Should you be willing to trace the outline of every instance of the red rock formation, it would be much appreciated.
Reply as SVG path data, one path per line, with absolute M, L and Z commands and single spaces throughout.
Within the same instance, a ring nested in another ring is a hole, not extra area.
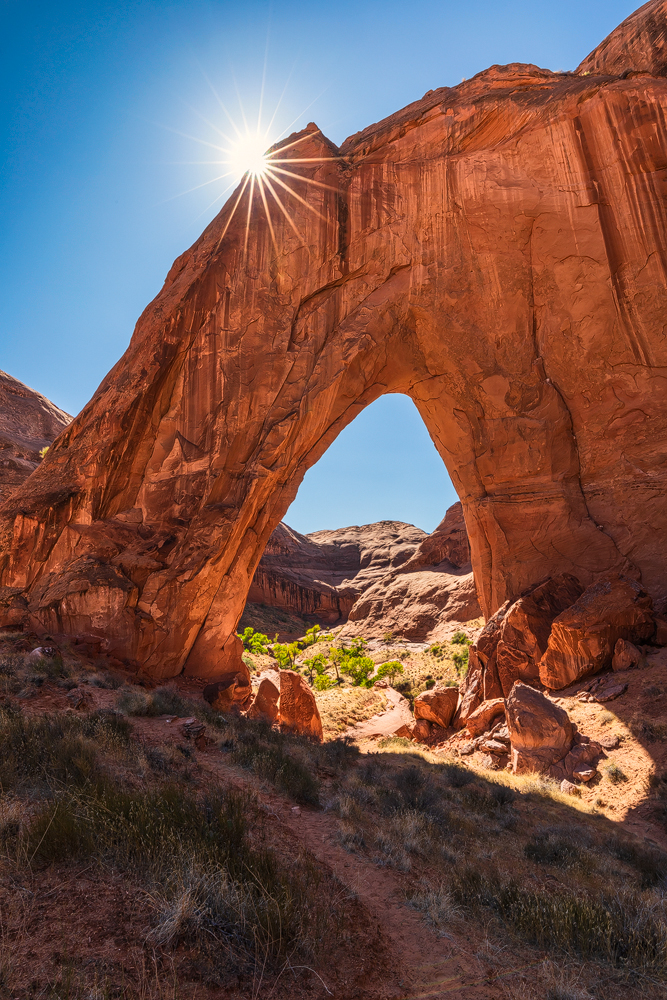
M 363 592 L 350 611 L 347 626 L 340 632 L 343 638 L 361 634 L 369 638 L 381 638 L 388 633 L 407 640 L 432 641 L 448 638 L 456 631 L 456 624 L 481 616 L 470 559 L 470 548 L 461 504 L 457 503 L 449 509 L 440 525 L 420 542 L 413 555 L 399 567 L 392 570 Z
M 277 722 L 278 716 L 278 702 L 280 695 L 280 691 L 270 678 L 265 677 L 261 680 L 255 697 L 247 713 L 248 718 L 256 719 L 271 723 Z
M 251 580 L 269 536 L 287 510 L 306 471 L 361 409 L 385 392 L 404 392 L 413 398 L 462 498 L 482 610 L 486 616 L 542 578 L 571 572 L 585 585 L 615 570 L 635 576 L 661 606 L 667 595 L 664 439 L 667 435 L 664 320 L 667 309 L 666 206 L 662 191 L 667 164 L 666 85 L 659 53 L 664 25 L 664 4 L 651 3 L 615 33 L 572 75 L 525 65 L 495 66 L 455 88 L 441 88 L 335 147 L 310 126 L 281 147 L 296 173 L 326 187 L 294 182 L 302 202 L 280 188 L 289 222 L 270 195 L 271 225 L 256 187 L 240 187 L 195 245 L 175 262 L 159 295 L 140 318 L 129 348 L 88 404 L 0 515 L 0 583 L 27 602 L 33 626 L 95 635 L 155 676 L 232 672 L 241 658 L 235 630 Z M 617 75 L 616 55 L 626 50 L 625 68 L 643 73 Z
M 582 678 L 594 674 L 611 665 L 617 639 L 633 640 L 641 642 L 651 638 L 655 630 L 651 598 L 637 582 L 620 575 L 615 575 L 591 585 L 580 598 L 554 620 L 546 650 L 539 664 L 539 677 L 542 684 L 552 690 L 561 689 Z
M 546 581 L 525 593 L 509 608 L 502 621 L 495 653 L 496 669 L 503 695 L 507 697 L 516 681 L 520 680 L 529 683 L 539 682 L 539 663 L 547 648 L 552 624 L 555 618 L 572 605 L 582 594 L 583 588 L 573 576 L 567 574 Z
M 431 722 L 448 729 L 456 710 L 459 696 L 458 687 L 450 687 L 448 688 L 438 688 L 424 692 L 415 699 L 414 706 L 414 714 L 416 719 Z
M 421 541 L 429 536 L 419 528 L 399 522 L 385 521 L 365 526 L 345 528 L 302 535 L 282 523 L 272 532 L 253 579 L 248 595 L 248 601 L 286 609 L 299 615 L 317 616 L 319 620 L 331 624 L 345 620 L 358 597 L 376 581 L 384 577 L 388 571 L 406 562 L 414 553 Z
M 282 730 L 309 736 L 321 741 L 323 737 L 323 730 L 319 711 L 313 694 L 303 677 L 294 671 L 288 670 L 280 670 L 280 681 L 279 720 Z
M 57 407 L 43 396 L 6 373 L 0 370 L 0 504 L 37 468 L 42 459 L 40 452 L 51 444 L 58 435 L 71 421 L 72 417 Z

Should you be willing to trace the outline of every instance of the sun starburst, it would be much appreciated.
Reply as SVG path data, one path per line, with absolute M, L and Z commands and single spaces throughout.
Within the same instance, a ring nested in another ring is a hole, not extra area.
M 262 90 L 256 128 L 249 125 L 240 100 L 241 125 L 236 122 L 207 78 L 209 86 L 231 129 L 224 130 L 217 124 L 199 113 L 194 107 L 190 109 L 218 135 L 218 141 L 212 142 L 193 135 L 178 134 L 216 151 L 219 158 L 196 162 L 221 168 L 223 172 L 182 194 L 227 181 L 226 185 L 204 211 L 221 201 L 231 188 L 241 184 L 217 245 L 221 243 L 244 199 L 247 198 L 244 252 L 248 249 L 253 212 L 264 211 L 274 249 L 278 254 L 275 219 L 284 216 L 290 228 L 301 243 L 305 243 L 286 202 L 286 194 L 320 218 L 325 218 L 317 206 L 297 191 L 297 185 L 304 184 L 320 190 L 337 192 L 337 188 L 293 168 L 308 164 L 313 165 L 338 160 L 333 156 L 300 156 L 298 147 L 307 139 L 315 137 L 318 133 L 312 129 L 291 142 L 279 146 L 281 138 L 298 122 L 298 118 L 292 122 L 278 135 L 275 124 L 282 96 L 266 128 L 261 123 L 264 94 Z

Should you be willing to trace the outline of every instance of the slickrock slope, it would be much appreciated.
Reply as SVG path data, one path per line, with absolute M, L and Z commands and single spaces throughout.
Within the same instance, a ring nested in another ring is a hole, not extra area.
M 667 596 L 665 479 L 667 254 L 665 198 L 667 81 L 659 57 L 647 65 L 643 54 L 659 52 L 665 24 L 664 4 L 653 2 L 619 28 L 575 73 L 555 73 L 530 65 L 495 66 L 453 89 L 441 88 L 336 147 L 311 126 L 281 146 L 295 172 L 326 187 L 294 182 L 302 201 L 280 188 L 288 220 L 273 199 L 270 226 L 257 187 L 240 187 L 197 242 L 176 261 L 161 292 L 142 314 L 126 353 L 20 491 L 0 510 L 1 577 L 6 600 L 27 600 L 29 619 L 47 629 L 91 633 L 157 677 L 190 672 L 210 676 L 237 669 L 241 655 L 233 633 L 264 546 L 294 497 L 304 473 L 363 407 L 385 392 L 404 392 L 413 398 L 462 498 L 481 606 L 486 616 L 544 577 L 572 572 L 585 587 L 605 573 L 620 572 L 639 578 L 660 612 Z
M 58 434 L 71 422 L 72 417 L 57 407 L 46 398 L 3 371 L 0 371 L 0 502 L 4 501 L 35 469 L 41 461 L 40 450 L 51 445 Z
M 299 615 L 313 615 L 330 624 L 346 619 L 357 598 L 390 570 L 408 561 L 422 541 L 428 537 L 423 530 L 400 522 L 384 521 L 368 525 L 322 531 L 302 535 L 282 523 L 273 531 L 254 576 L 248 595 L 248 601 L 286 609 Z
M 396 569 L 392 570 L 363 592 L 350 611 L 348 622 L 341 633 L 342 637 L 360 635 L 370 638 L 382 638 L 388 631 L 396 638 L 418 641 L 448 639 L 456 629 L 456 623 L 468 621 L 481 615 L 471 564 L 470 550 L 461 503 L 451 507 L 438 527 L 421 541 L 413 556 Z

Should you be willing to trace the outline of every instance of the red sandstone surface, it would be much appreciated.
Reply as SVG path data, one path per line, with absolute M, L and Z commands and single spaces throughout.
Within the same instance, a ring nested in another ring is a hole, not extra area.
M 34 628 L 100 637 L 109 651 L 159 677 L 185 672 L 209 677 L 237 670 L 241 651 L 234 634 L 250 583 L 269 536 L 284 515 L 305 472 L 360 410 L 385 392 L 404 392 L 413 398 L 461 496 L 482 609 L 486 616 L 543 578 L 571 572 L 585 585 L 616 571 L 639 579 L 660 612 L 667 597 L 665 475 L 667 396 L 664 318 L 667 302 L 664 179 L 667 168 L 664 3 L 652 2 L 633 15 L 572 73 L 555 73 L 530 65 L 495 66 L 454 88 L 440 88 L 336 147 L 311 125 L 282 147 L 304 179 L 295 192 L 318 213 L 284 192 L 289 222 L 275 206 L 270 222 L 256 192 L 246 241 L 247 193 L 234 195 L 196 243 L 175 262 L 160 293 L 141 315 L 128 350 L 32 476 L 0 510 L 2 600 L 23 609 Z
M 73 418 L 44 397 L 5 372 L 0 371 L 0 503 L 8 498 L 28 477 L 37 467 L 42 460 L 40 452 L 51 444 Z

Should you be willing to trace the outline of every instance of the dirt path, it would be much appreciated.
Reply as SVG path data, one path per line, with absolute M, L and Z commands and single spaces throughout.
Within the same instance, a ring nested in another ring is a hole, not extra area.
M 306 807 L 296 807 L 278 794 L 263 787 L 260 794 L 269 818 L 287 827 L 297 841 L 304 844 L 317 860 L 332 871 L 341 883 L 357 896 L 389 941 L 390 950 L 395 959 L 395 971 L 389 970 L 387 981 L 367 984 L 376 997 L 394 1000 L 436 1000 L 440 997 L 462 1000 L 505 1000 L 508 994 L 494 984 L 496 978 L 504 980 L 510 972 L 498 977 L 489 961 L 484 960 L 484 938 L 461 940 L 454 935 L 441 937 L 432 932 L 418 914 L 403 902 L 403 884 L 400 874 L 375 864 L 362 855 L 348 852 L 339 842 L 337 820 L 332 813 Z M 227 782 L 259 789 L 259 784 L 251 776 L 239 775 L 238 770 L 211 754 L 198 754 L 198 762 L 202 768 Z

